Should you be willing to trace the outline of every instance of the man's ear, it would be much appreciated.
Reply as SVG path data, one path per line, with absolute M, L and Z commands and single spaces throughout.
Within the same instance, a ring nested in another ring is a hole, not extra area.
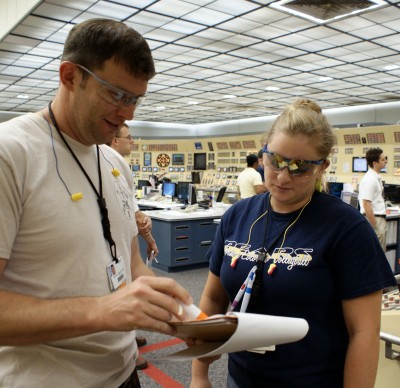
M 71 62 L 67 61 L 63 61 L 60 65 L 59 72 L 60 83 L 62 83 L 64 87 L 68 89 L 70 91 L 72 91 L 77 81 L 77 67 Z

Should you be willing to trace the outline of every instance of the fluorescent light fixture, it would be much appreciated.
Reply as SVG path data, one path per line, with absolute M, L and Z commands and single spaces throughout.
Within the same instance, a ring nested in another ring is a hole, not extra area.
M 266 87 L 265 90 L 270 91 L 275 91 L 280 89 L 279 87 L 269 86 L 270 87 Z
M 323 82 L 329 81 L 333 79 L 332 77 L 327 76 L 325 77 L 320 77 L 319 80 Z
M 388 65 L 384 67 L 384 70 L 388 71 L 398 69 L 400 66 L 398 65 Z
M 167 108 L 164 106 L 158 106 L 154 109 L 159 110 L 163 110 Z
M 227 99 L 237 98 L 236 97 L 238 96 L 229 94 L 227 95 L 222 96 Z
M 196 105 L 199 103 L 196 101 L 189 101 L 188 104 L 191 105 Z
M 21 94 L 17 95 L 17 98 L 20 99 L 28 99 L 30 98 L 29 95 L 24 94 Z
M 308 0 L 282 0 L 271 4 L 270 7 L 292 15 L 308 19 L 318 24 L 322 24 L 337 20 L 349 16 L 353 16 L 357 14 L 377 8 L 388 4 L 382 0 L 360 0 L 357 2 L 340 2 L 333 0 L 323 0 L 319 2 L 311 2 Z

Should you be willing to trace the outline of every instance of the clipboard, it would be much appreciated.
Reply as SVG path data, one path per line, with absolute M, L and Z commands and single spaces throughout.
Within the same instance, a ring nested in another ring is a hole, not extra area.
M 163 358 L 168 360 L 185 361 L 195 358 L 206 357 L 241 351 L 258 351 L 258 349 L 298 341 L 305 337 L 309 329 L 307 321 L 301 318 L 297 318 L 247 313 L 235 313 L 237 312 L 221 316 L 212 316 L 204 320 L 180 322 L 173 322 L 169 323 L 177 330 L 175 336 L 185 340 L 189 338 L 195 338 L 204 340 L 202 344 L 191 346 L 186 349 L 171 354 Z

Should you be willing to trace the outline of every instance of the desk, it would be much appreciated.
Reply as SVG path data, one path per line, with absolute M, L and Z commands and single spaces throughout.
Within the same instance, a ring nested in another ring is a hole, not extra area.
M 153 267 L 168 272 L 190 266 L 204 264 L 208 263 L 206 254 L 211 245 L 218 226 L 214 221 L 222 216 L 229 206 L 221 204 L 220 206 L 206 210 L 198 210 L 190 213 L 186 213 L 181 210 L 158 210 L 146 211 L 146 214 L 152 218 L 152 233 L 157 243 L 159 249 L 159 253 L 157 257 L 158 263 L 153 262 Z M 140 250 L 143 258 L 147 257 L 146 250 L 147 246 L 144 240 L 140 238 Z
M 186 205 L 183 205 L 185 204 L 174 202 L 164 202 L 148 200 L 142 199 L 136 200 L 140 210 L 165 209 L 180 208 Z

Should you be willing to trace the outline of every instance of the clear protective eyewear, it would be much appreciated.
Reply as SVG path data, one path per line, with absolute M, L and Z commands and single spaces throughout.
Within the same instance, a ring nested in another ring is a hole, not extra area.
M 116 136 L 116 138 L 121 138 L 119 139 L 123 138 L 121 139 L 126 139 L 130 141 L 131 141 L 133 140 L 132 135 L 128 134 L 130 135 L 124 136 Z
M 316 170 L 315 167 L 321 165 L 325 160 L 325 158 L 315 161 L 311 160 L 293 159 L 287 159 L 275 153 L 269 151 L 267 145 L 265 145 L 262 151 L 266 156 L 266 167 L 270 168 L 274 172 L 278 173 L 286 167 L 292 176 L 303 177 L 307 177 L 315 174 Z
M 137 96 L 133 94 L 120 89 L 110 84 L 99 77 L 91 71 L 82 65 L 75 64 L 80 68 L 94 78 L 101 86 L 98 90 L 98 94 L 106 101 L 115 106 L 123 105 L 126 106 L 132 105 L 137 106 L 141 104 L 147 96 Z

